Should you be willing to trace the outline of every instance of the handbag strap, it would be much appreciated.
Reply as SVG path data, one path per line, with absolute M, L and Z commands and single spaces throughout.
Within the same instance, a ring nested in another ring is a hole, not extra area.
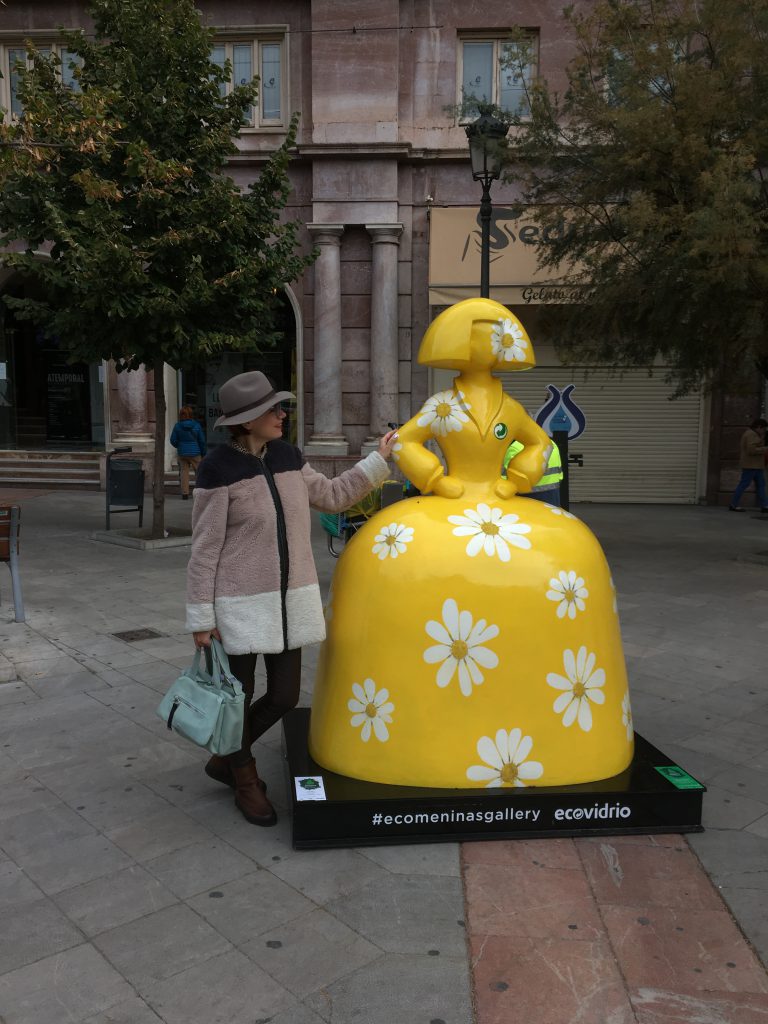
M 191 669 L 193 677 L 213 686 L 220 691 L 225 683 L 238 695 L 243 692 L 241 683 L 232 672 L 227 655 L 222 645 L 216 638 L 212 637 L 210 646 L 205 648 L 196 648 Z M 205 666 L 200 662 L 205 651 Z
M 213 679 L 211 674 L 207 669 L 208 658 L 206 653 L 206 663 L 204 666 L 201 662 L 205 648 L 196 647 L 190 672 L 193 678 L 202 680 L 207 683 L 213 683 Z
M 233 690 L 237 694 L 242 693 L 242 685 L 232 672 L 227 655 L 222 645 L 216 638 L 212 638 L 210 650 L 213 670 L 212 677 L 214 685 L 220 690 L 225 681 Z

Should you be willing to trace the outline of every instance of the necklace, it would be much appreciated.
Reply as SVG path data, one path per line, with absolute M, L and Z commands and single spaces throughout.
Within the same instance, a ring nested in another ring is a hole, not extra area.
M 264 457 L 266 450 L 266 442 L 257 454 L 251 451 L 234 438 L 229 443 L 235 450 L 252 457 L 261 459 Z

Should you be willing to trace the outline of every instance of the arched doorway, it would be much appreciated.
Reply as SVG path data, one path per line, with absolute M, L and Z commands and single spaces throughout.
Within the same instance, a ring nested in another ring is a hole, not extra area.
M 229 441 L 228 431 L 214 428 L 215 421 L 221 414 L 218 396 L 219 386 L 236 374 L 258 369 L 265 373 L 272 381 L 276 389 L 292 391 L 301 400 L 302 383 L 300 329 L 296 306 L 287 288 L 280 300 L 275 323 L 280 342 L 273 348 L 257 351 L 242 350 L 238 351 L 225 350 L 201 363 L 182 368 L 179 377 L 179 405 L 190 405 L 195 411 L 195 416 L 204 428 L 209 448 Z M 298 404 L 296 408 L 290 410 L 284 431 L 284 438 L 297 445 L 302 442 L 301 410 Z

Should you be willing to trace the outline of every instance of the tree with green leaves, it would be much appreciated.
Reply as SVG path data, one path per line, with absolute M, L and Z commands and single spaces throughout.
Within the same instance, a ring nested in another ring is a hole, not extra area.
M 145 366 L 153 371 L 155 395 L 154 537 L 163 536 L 165 408 L 163 365 L 186 366 L 222 349 L 259 349 L 273 346 L 277 296 L 285 284 L 297 278 L 312 258 L 297 253 L 297 224 L 279 220 L 289 195 L 287 167 L 296 129 L 295 116 L 282 145 L 272 154 L 249 189 L 242 192 L 225 171 L 246 111 L 257 95 L 257 80 L 220 93 L 232 70 L 211 62 L 212 32 L 203 26 L 192 0 L 89 0 L 95 33 L 62 32 L 76 87 L 66 88 L 57 56 L 40 54 L 29 44 L 30 68 L 20 70 L 19 95 L 25 115 L 4 128 L 4 181 L 0 199 L 0 245 L 8 247 L 2 261 L 38 284 L 31 298 L 3 298 L 19 318 L 31 320 L 68 350 L 73 361 L 115 360 L 119 373 Z
M 584 301 L 548 311 L 566 355 L 619 365 L 667 364 L 679 395 L 704 382 L 727 383 L 745 369 L 768 371 L 768 0 L 602 0 L 563 12 L 575 48 L 562 96 L 540 80 L 529 89 L 527 114 L 514 116 L 506 158 L 506 177 L 522 184 L 526 202 L 539 206 L 551 241 L 539 247 L 540 263 L 583 288 Z M 510 60 L 520 70 L 529 59 L 527 37 L 521 32 Z

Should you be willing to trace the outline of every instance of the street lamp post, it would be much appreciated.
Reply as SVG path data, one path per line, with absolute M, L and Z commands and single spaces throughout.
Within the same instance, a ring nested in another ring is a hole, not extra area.
M 492 210 L 490 191 L 492 181 L 500 179 L 502 164 L 502 145 L 508 131 L 509 125 L 494 117 L 489 108 L 479 105 L 480 116 L 465 129 L 469 142 L 473 179 L 482 183 L 482 196 L 480 206 L 481 232 L 481 269 L 480 292 L 481 297 L 489 297 L 490 229 Z

